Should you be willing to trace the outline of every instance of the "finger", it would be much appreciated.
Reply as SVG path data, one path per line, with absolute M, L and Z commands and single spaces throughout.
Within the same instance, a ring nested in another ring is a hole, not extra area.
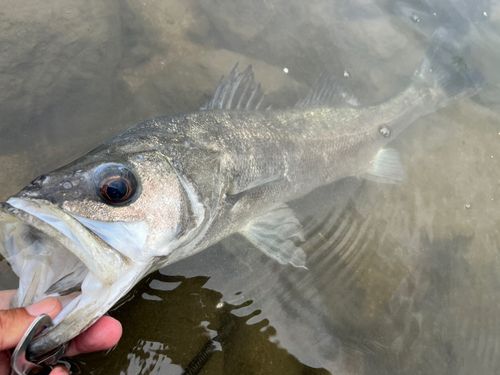
M 122 327 L 120 322 L 109 316 L 105 316 L 101 318 L 93 325 L 84 332 L 72 340 L 69 348 L 65 355 L 68 356 L 73 356 L 78 354 L 92 352 L 102 350 L 106 350 L 117 344 L 122 334 Z
M 7 309 L 9 308 L 10 302 L 16 291 L 17 290 L 3 290 L 5 291 L 0 291 L 0 310 Z
M 48 314 L 51 318 L 55 318 L 62 308 L 61 303 L 57 298 L 51 297 L 38 302 L 26 308 L 18 308 L 6 310 L 0 310 L 0 351 L 15 347 L 31 324 L 35 318 L 43 313 Z
M 49 375 L 68 375 L 70 374 L 68 370 L 65 366 L 57 366 L 51 371 Z

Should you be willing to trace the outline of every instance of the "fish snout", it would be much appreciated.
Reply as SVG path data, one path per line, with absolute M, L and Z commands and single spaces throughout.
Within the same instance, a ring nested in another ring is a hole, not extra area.
M 49 202 L 54 205 L 61 207 L 63 202 L 80 198 L 84 196 L 95 196 L 95 189 L 92 189 L 85 175 L 75 172 L 70 174 L 60 175 L 56 173 L 50 174 L 43 174 L 34 179 L 13 197 L 28 200 L 43 200 Z

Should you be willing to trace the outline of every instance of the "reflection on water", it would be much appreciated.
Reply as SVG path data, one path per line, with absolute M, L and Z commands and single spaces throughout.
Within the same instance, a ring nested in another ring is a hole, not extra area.
M 208 278 L 196 277 L 188 280 L 176 277 L 166 277 L 159 274 L 155 274 L 140 284 L 129 297 L 135 296 L 131 300 L 110 313 L 125 325 L 133 328 L 125 332 L 117 348 L 105 357 L 105 367 L 102 361 L 102 354 L 92 354 L 80 356 L 72 361 L 76 373 L 88 374 L 122 373 L 129 374 L 182 374 L 186 368 L 186 374 L 205 373 L 218 374 L 222 373 L 263 374 L 271 372 L 297 374 L 327 374 L 327 371 L 308 368 L 269 341 L 269 337 L 275 332 L 266 321 L 251 325 L 246 323 L 255 313 L 245 317 L 238 317 L 228 312 L 227 306 L 217 307 L 222 294 L 202 287 Z M 182 282 L 173 290 L 161 290 L 153 283 L 171 283 L 178 280 Z M 218 335 L 222 336 L 221 345 L 214 345 L 214 349 L 207 350 L 206 345 Z M 202 372 L 198 372 L 199 367 L 194 360 L 205 365 Z M 156 329 L 151 329 L 152 322 L 155 322 Z M 138 303 L 142 296 L 145 299 Z
M 408 178 L 400 185 L 383 185 L 352 178 L 322 188 L 291 204 L 307 230 L 308 270 L 279 265 L 236 236 L 148 277 L 111 313 L 123 323 L 125 335 L 117 347 L 109 352 L 84 355 L 71 360 L 76 373 L 110 374 L 185 373 L 230 374 L 439 374 L 498 373 L 500 344 L 499 307 L 500 270 L 498 221 L 499 182 L 498 69 L 500 7 L 494 2 L 465 0 L 404 2 L 392 1 L 215 1 L 135 1 L 81 2 L 80 6 L 52 0 L 44 9 L 14 6 L 1 16 L 7 53 L 1 56 L 3 94 L 0 106 L 3 121 L 0 125 L 1 199 L 13 194 L 34 176 L 64 164 L 104 139 L 146 118 L 170 112 L 194 110 L 204 103 L 203 93 L 212 93 L 221 77 L 239 61 L 241 67 L 252 62 L 257 80 L 275 106 L 288 106 L 307 94 L 308 88 L 325 67 L 342 77 L 365 105 L 389 98 L 407 85 L 436 27 L 445 25 L 461 32 L 471 44 L 470 53 L 486 79 L 486 87 L 475 97 L 420 119 L 390 145 L 400 150 Z M 0 287 L 12 286 L 12 278 L 4 275 Z

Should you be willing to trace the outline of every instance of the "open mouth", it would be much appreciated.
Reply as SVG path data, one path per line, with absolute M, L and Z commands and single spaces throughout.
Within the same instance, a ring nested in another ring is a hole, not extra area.
M 54 320 L 54 326 L 35 338 L 30 348 L 31 355 L 38 356 L 70 340 L 91 325 L 111 308 L 123 295 L 127 293 L 144 274 L 145 268 L 118 251 L 74 217 L 56 206 L 45 201 L 10 198 L 7 203 L 0 203 L 0 252 L 11 265 L 14 271 L 20 278 L 19 288 L 12 302 L 12 307 L 23 307 L 50 296 L 58 297 L 63 304 L 63 310 Z

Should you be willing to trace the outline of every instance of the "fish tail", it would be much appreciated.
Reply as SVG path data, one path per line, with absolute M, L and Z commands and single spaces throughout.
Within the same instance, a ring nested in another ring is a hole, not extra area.
M 434 103 L 440 108 L 445 107 L 455 102 L 473 95 L 479 91 L 484 83 L 484 79 L 479 71 L 470 69 L 467 65 L 465 61 L 466 44 L 460 36 L 456 32 L 441 27 L 435 31 L 431 40 L 427 51 L 419 67 L 413 77 L 414 84 L 421 85 L 430 90 Z

